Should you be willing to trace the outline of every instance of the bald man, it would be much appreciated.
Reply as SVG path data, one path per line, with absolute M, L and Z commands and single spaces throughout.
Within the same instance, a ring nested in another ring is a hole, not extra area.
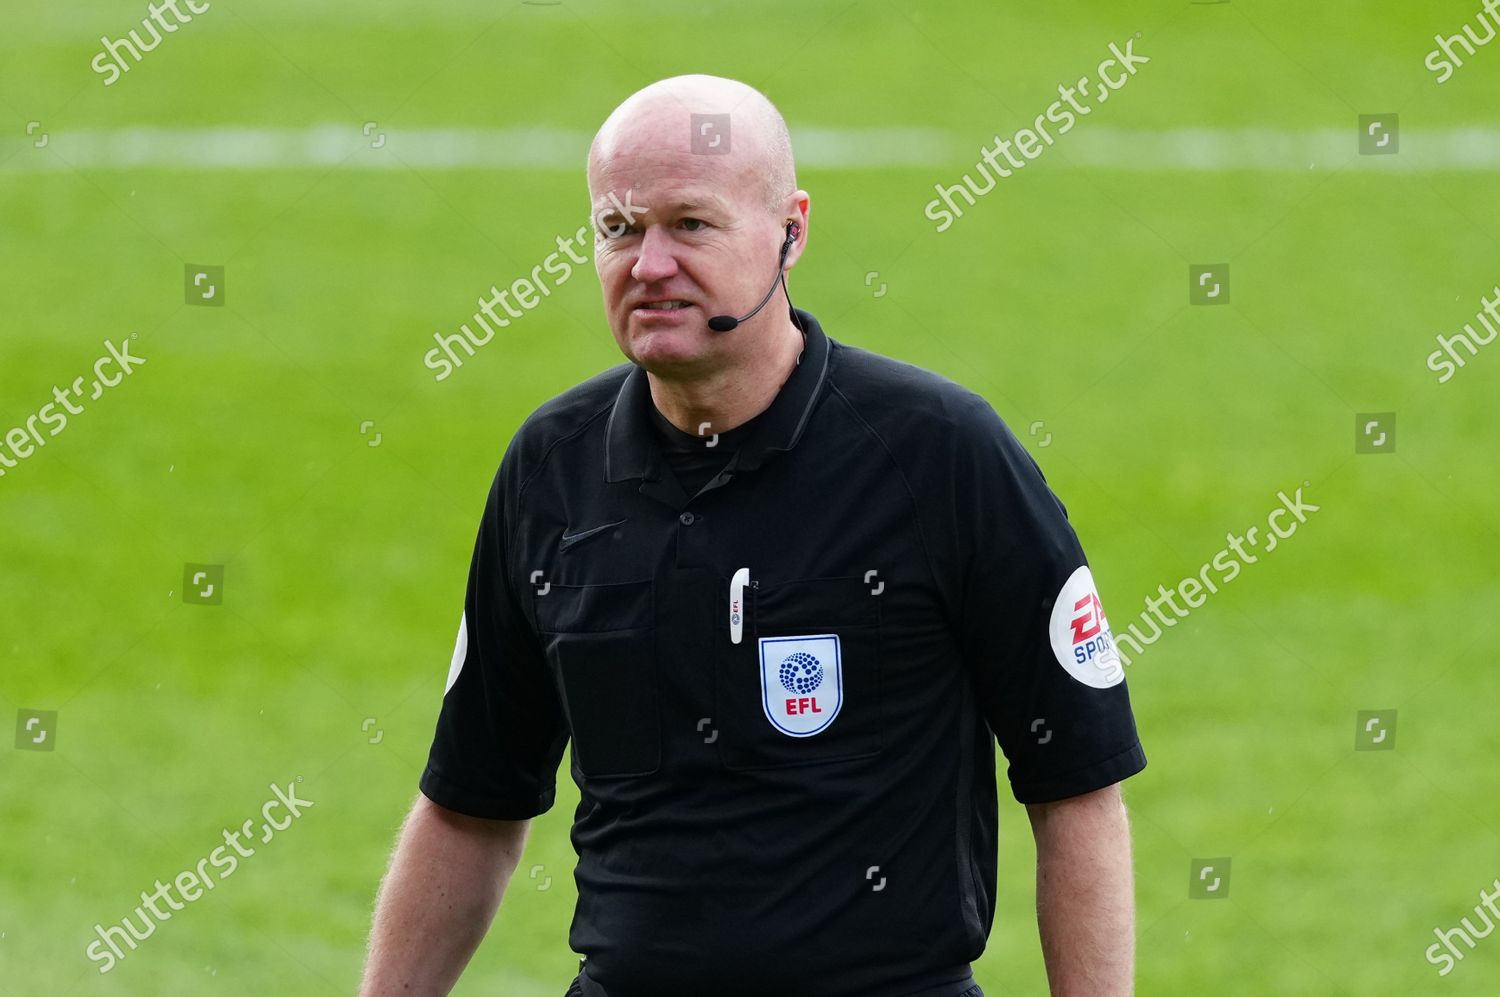
M 807 247 L 810 197 L 798 185 L 783 117 L 761 93 L 734 80 L 692 75 L 660 81 L 632 95 L 603 122 L 588 153 L 588 178 L 604 312 L 625 362 L 541 405 L 515 433 L 497 472 L 478 531 L 459 634 L 427 766 L 379 896 L 362 995 L 448 993 L 486 932 L 524 849 L 531 819 L 553 806 L 556 768 L 568 743 L 581 800 L 573 824 L 578 900 L 568 941 L 585 958 L 567 993 L 584 997 L 983 997 L 969 965 L 982 954 L 996 908 L 996 741 L 1008 759 L 1012 794 L 1026 806 L 1037 845 L 1037 908 L 1042 950 L 1053 994 L 1116 995 L 1132 992 L 1133 906 L 1128 823 L 1117 783 L 1145 767 L 1111 633 L 1078 540 L 1036 465 L 984 400 L 948 379 L 830 339 L 810 312 L 791 306 L 784 276 Z

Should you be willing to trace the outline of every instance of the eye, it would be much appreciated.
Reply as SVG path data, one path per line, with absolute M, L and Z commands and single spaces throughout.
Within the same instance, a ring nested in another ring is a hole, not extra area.
M 698 227 L 694 228 L 689 228 L 688 231 L 700 231 L 708 227 L 707 223 L 698 218 L 684 218 L 681 223 L 685 226 L 690 224 Z
M 633 231 L 634 227 L 617 220 L 609 223 L 601 223 L 599 227 L 600 234 L 606 239 L 618 238 Z

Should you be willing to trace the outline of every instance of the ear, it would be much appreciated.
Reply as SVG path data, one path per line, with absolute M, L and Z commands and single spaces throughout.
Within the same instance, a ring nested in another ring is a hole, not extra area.
M 792 245 L 786 261 L 788 270 L 799 259 L 805 246 L 808 232 L 807 223 L 810 212 L 810 198 L 806 191 L 799 189 L 787 198 L 784 204 L 785 229 L 792 235 Z

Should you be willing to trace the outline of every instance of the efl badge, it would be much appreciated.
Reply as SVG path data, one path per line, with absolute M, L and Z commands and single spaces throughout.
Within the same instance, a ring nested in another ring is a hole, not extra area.
M 1089 568 L 1085 565 L 1076 569 L 1064 584 L 1052 609 L 1049 626 L 1050 643 L 1058 660 L 1071 677 L 1090 687 L 1102 689 L 1118 684 L 1125 675 Z
M 832 723 L 842 706 L 842 684 L 840 642 L 836 634 L 805 636 L 764 637 L 759 639 L 763 709 L 768 719 L 777 730 L 792 737 L 807 737 L 820 733 Z

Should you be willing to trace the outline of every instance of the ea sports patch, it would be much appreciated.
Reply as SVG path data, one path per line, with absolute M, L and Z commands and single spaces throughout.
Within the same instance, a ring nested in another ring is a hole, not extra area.
M 1102 689 L 1118 684 L 1125 675 L 1089 567 L 1085 565 L 1076 569 L 1063 585 L 1052 610 L 1049 625 L 1050 642 L 1057 659 L 1071 677 L 1090 687 Z
M 768 720 L 779 731 L 793 737 L 813 736 L 826 729 L 837 715 L 842 704 L 841 646 L 837 634 L 767 637 L 759 638 L 760 667 L 763 709 Z

